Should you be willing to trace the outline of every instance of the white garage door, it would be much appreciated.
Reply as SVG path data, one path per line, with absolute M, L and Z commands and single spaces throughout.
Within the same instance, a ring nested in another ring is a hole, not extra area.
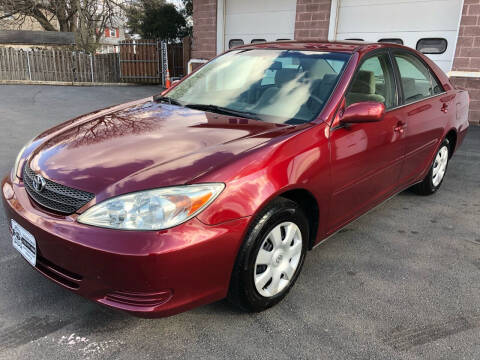
M 296 0 L 225 0 L 225 49 L 242 44 L 248 44 L 252 42 L 271 41 L 282 39 L 288 39 L 293 40 L 294 34 L 296 7 Z
M 370 42 L 376 42 L 382 39 L 401 39 L 404 45 L 415 48 L 421 39 L 419 46 L 424 48 L 424 52 L 445 71 L 451 71 L 455 50 L 456 42 L 463 2 L 462 0 L 381 0 L 339 0 L 338 17 L 336 36 L 337 40 L 354 39 L 359 39 Z

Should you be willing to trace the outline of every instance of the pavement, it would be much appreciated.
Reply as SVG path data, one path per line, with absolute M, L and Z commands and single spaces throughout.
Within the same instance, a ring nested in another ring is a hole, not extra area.
M 424 197 L 405 191 L 348 226 L 325 243 L 308 253 L 303 270 L 294 288 L 281 304 L 262 313 L 250 314 L 239 312 L 224 300 L 168 318 L 146 320 L 108 309 L 84 299 L 56 285 L 33 270 L 12 248 L 5 215 L 0 211 L 0 276 L 0 359 L 200 359 L 436 359 L 480 359 L 480 127 L 471 127 L 465 142 L 453 158 L 441 189 L 434 196 Z M 5 175 L 13 164 L 17 151 L 36 134 L 60 122 L 95 109 L 157 93 L 159 87 L 61 87 L 0 85 L 0 173 Z

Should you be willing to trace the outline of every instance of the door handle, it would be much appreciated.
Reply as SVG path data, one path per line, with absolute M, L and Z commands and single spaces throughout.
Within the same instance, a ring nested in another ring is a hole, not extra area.
M 407 128 L 407 124 L 403 122 L 399 121 L 395 127 L 394 126 L 394 131 L 396 132 L 403 133 L 406 128 Z
M 441 110 L 442 112 L 447 113 L 448 111 L 448 105 L 447 103 L 443 103 Z

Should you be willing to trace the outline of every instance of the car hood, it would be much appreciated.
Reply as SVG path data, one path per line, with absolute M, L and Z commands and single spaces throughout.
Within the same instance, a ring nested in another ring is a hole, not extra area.
M 232 161 L 243 153 L 291 130 L 291 126 L 281 125 L 205 112 L 167 104 L 160 104 L 149 98 L 87 115 L 60 125 L 44 133 L 36 140 L 39 144 L 30 156 L 30 167 L 47 178 L 64 185 L 94 193 L 97 201 L 123 193 L 159 187 L 184 184 L 224 164 Z

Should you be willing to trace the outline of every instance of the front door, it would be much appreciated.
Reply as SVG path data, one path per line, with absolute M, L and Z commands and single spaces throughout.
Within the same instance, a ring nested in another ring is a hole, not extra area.
M 405 132 L 401 109 L 395 109 L 398 104 L 398 93 L 390 57 L 386 51 L 380 51 L 362 61 L 353 79 L 345 98 L 346 107 L 354 103 L 369 101 L 383 102 L 387 110 L 384 117 L 380 122 L 350 124 L 345 127 L 333 129 L 330 135 L 333 192 L 331 200 L 329 224 L 329 233 L 333 232 L 344 224 L 362 213 L 384 199 L 397 189 L 399 177 L 405 153 Z

